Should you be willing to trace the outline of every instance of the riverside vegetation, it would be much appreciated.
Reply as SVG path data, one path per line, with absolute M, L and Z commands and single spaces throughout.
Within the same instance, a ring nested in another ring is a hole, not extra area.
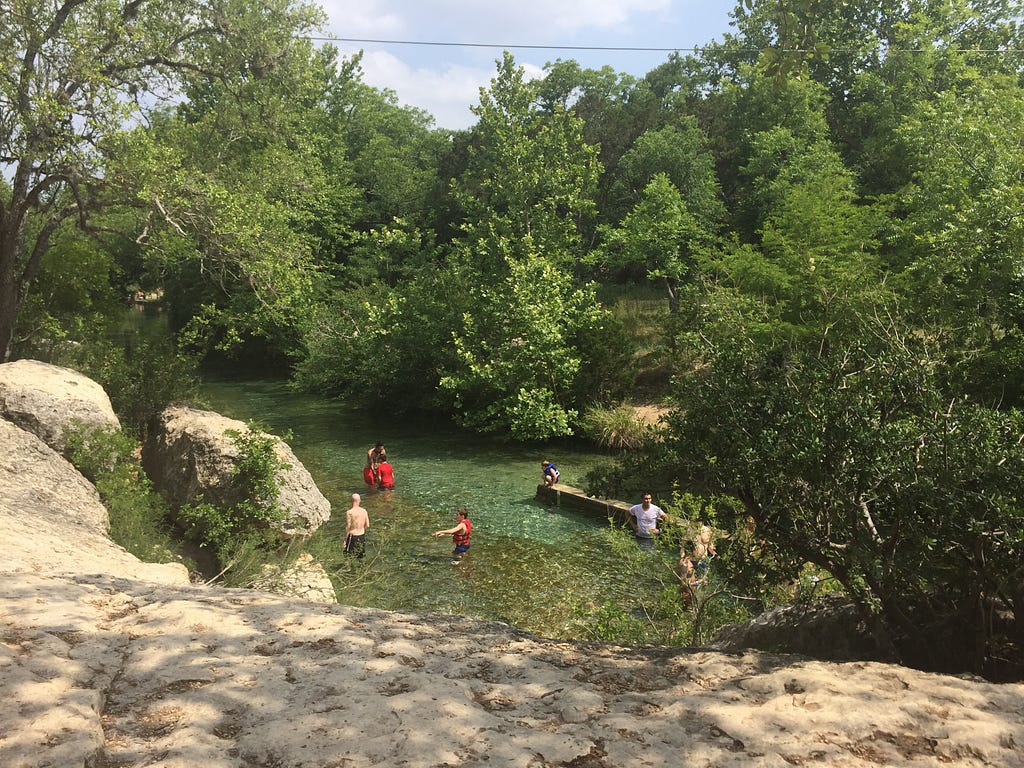
M 284 373 L 296 387 L 367 407 L 431 413 L 468 429 L 526 443 L 579 433 L 623 445 L 621 462 L 593 473 L 592 490 L 628 498 L 647 484 L 678 500 L 670 511 L 708 520 L 725 533 L 720 566 L 725 592 L 764 606 L 793 593 L 803 573 L 844 592 L 888 657 L 925 668 L 1018 678 L 1024 669 L 1024 378 L 1023 162 L 1018 133 L 1024 118 L 1024 46 L 1020 5 L 1007 0 L 871 3 L 745 0 L 734 7 L 735 33 L 690 55 L 673 54 L 642 79 L 561 59 L 532 81 L 506 52 L 474 110 L 478 122 L 467 131 L 438 131 L 428 116 L 361 82 L 360 60 L 310 42 L 323 13 L 314 5 L 282 0 L 271 10 L 232 0 L 212 17 L 201 0 L 119 6 L 92 0 L 45 12 L 17 0 L 0 40 L 0 98 L 10 107 L 0 135 L 0 345 L 4 360 L 30 356 L 80 367 L 106 386 L 125 424 L 140 433 L 154 407 L 178 397 L 196 364 Z M 162 296 L 166 341 L 119 333 L 125 295 L 139 289 Z M 655 398 L 671 413 L 651 431 L 632 424 L 622 405 Z M 601 633 L 633 632 L 610 608 Z

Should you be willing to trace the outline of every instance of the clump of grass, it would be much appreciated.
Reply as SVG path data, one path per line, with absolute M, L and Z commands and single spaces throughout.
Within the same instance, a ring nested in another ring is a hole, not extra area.
M 632 406 L 624 403 L 613 407 L 593 406 L 586 411 L 583 417 L 583 428 L 586 435 L 599 446 L 613 449 L 636 450 L 646 444 L 650 438 L 650 428 Z

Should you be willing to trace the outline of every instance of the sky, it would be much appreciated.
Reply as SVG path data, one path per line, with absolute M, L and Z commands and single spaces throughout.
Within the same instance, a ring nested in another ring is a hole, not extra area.
M 596 69 L 608 64 L 618 72 L 641 76 L 665 61 L 673 49 L 685 50 L 717 40 L 732 30 L 729 16 L 737 0 L 456 0 L 319 0 L 329 19 L 322 33 L 326 37 L 364 40 L 430 42 L 447 45 L 415 45 L 378 42 L 334 42 L 344 57 L 363 51 L 363 81 L 373 87 L 394 91 L 400 104 L 421 108 L 433 116 L 437 127 L 455 130 L 469 127 L 477 121 L 469 107 L 478 103 L 480 87 L 488 87 L 505 48 L 531 76 L 540 76 L 545 63 L 559 59 L 575 59 L 582 67 Z M 556 46 L 668 49 L 656 51 L 593 51 L 564 49 Z M 548 48 L 516 46 L 554 46 Z

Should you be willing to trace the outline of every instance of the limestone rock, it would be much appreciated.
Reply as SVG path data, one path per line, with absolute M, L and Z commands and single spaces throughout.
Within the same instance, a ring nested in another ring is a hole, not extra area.
M 268 564 L 264 568 L 264 575 L 252 584 L 253 588 L 314 602 L 331 604 L 336 603 L 334 587 L 324 567 L 308 553 L 302 553 L 295 562 L 284 568 Z
M 113 410 L 108 396 L 99 384 L 76 371 L 33 360 L 19 360 L 0 365 L 0 416 L 37 436 L 56 451 L 63 452 L 66 446 L 65 430 L 74 419 L 86 425 L 120 429 L 120 423 Z
M 143 465 L 154 486 L 162 492 L 174 507 L 193 502 L 200 496 L 209 503 L 228 507 L 238 500 L 238 491 L 232 470 L 239 451 L 226 432 L 231 430 L 243 433 L 248 429 L 245 423 L 213 412 L 172 405 L 161 414 L 155 427 L 150 430 L 142 454 Z M 275 446 L 278 457 L 290 467 L 280 473 L 278 479 L 280 484 L 279 503 L 290 515 L 280 529 L 287 536 L 310 534 L 330 518 L 330 503 L 318 489 L 309 473 L 284 441 L 278 439 Z
M 3 543 L 3 564 L 6 571 L 114 574 L 127 577 L 144 577 L 153 582 L 169 584 L 188 584 L 188 571 L 180 564 L 145 564 L 107 538 L 108 514 L 95 489 L 73 466 L 37 437 L 9 422 L 0 420 L 0 528 L 0 539 Z
M 728 625 L 718 631 L 708 646 L 721 651 L 741 651 L 745 649 L 755 649 L 763 651 L 800 654 L 823 660 L 864 660 L 881 658 L 881 652 L 865 629 L 852 603 L 841 595 L 826 595 L 813 600 L 782 605 L 741 624 Z

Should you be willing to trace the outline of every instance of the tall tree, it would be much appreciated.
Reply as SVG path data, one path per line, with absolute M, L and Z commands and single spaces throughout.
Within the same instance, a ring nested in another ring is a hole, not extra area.
M 899 198 L 905 217 L 898 228 L 902 235 L 889 260 L 918 322 L 942 330 L 942 338 L 950 356 L 961 358 L 960 376 L 971 395 L 999 407 L 1024 405 L 1024 388 L 1018 375 L 1024 358 L 1024 204 L 1024 159 L 1020 130 L 1024 117 L 1024 90 L 1016 79 L 1000 75 L 983 77 L 921 104 L 905 121 L 901 136 L 912 155 L 916 173 Z
M 310 31 L 323 15 L 316 8 L 286 0 L 160 0 L 66 0 L 54 4 L 31 0 L 4 0 L 0 7 L 0 167 L 7 182 L 0 190 L 0 360 L 11 356 L 16 321 L 54 235 L 64 221 L 74 221 L 85 229 L 95 228 L 95 212 L 124 198 L 124 190 L 105 174 L 105 163 L 120 144 L 112 139 L 134 122 L 144 121 L 152 108 L 180 95 L 182 85 L 208 79 L 236 85 L 269 76 L 289 66 L 296 35 Z
M 599 323 L 602 314 L 589 289 L 576 289 L 572 277 L 582 251 L 578 226 L 582 215 L 592 205 L 589 196 L 599 172 L 595 149 L 582 140 L 582 123 L 561 107 L 548 114 L 537 108 L 535 85 L 526 81 L 522 70 L 506 52 L 488 91 L 482 91 L 469 167 L 455 185 L 467 217 L 462 236 L 453 244 L 450 258 L 465 281 L 466 310 L 452 335 L 458 353 L 456 364 L 440 380 L 462 421 L 484 431 L 507 431 L 519 438 L 536 439 L 570 433 L 574 412 L 569 398 L 586 353 L 578 345 L 579 333 Z
M 643 269 L 647 278 L 662 283 L 666 289 L 670 312 L 677 315 L 679 308 L 679 292 L 680 284 L 693 278 L 699 257 L 710 249 L 714 241 L 715 221 L 695 211 L 665 173 L 658 173 L 645 187 L 638 202 L 617 227 L 603 230 L 604 241 L 594 254 L 605 264 L 620 267 L 635 265 Z

